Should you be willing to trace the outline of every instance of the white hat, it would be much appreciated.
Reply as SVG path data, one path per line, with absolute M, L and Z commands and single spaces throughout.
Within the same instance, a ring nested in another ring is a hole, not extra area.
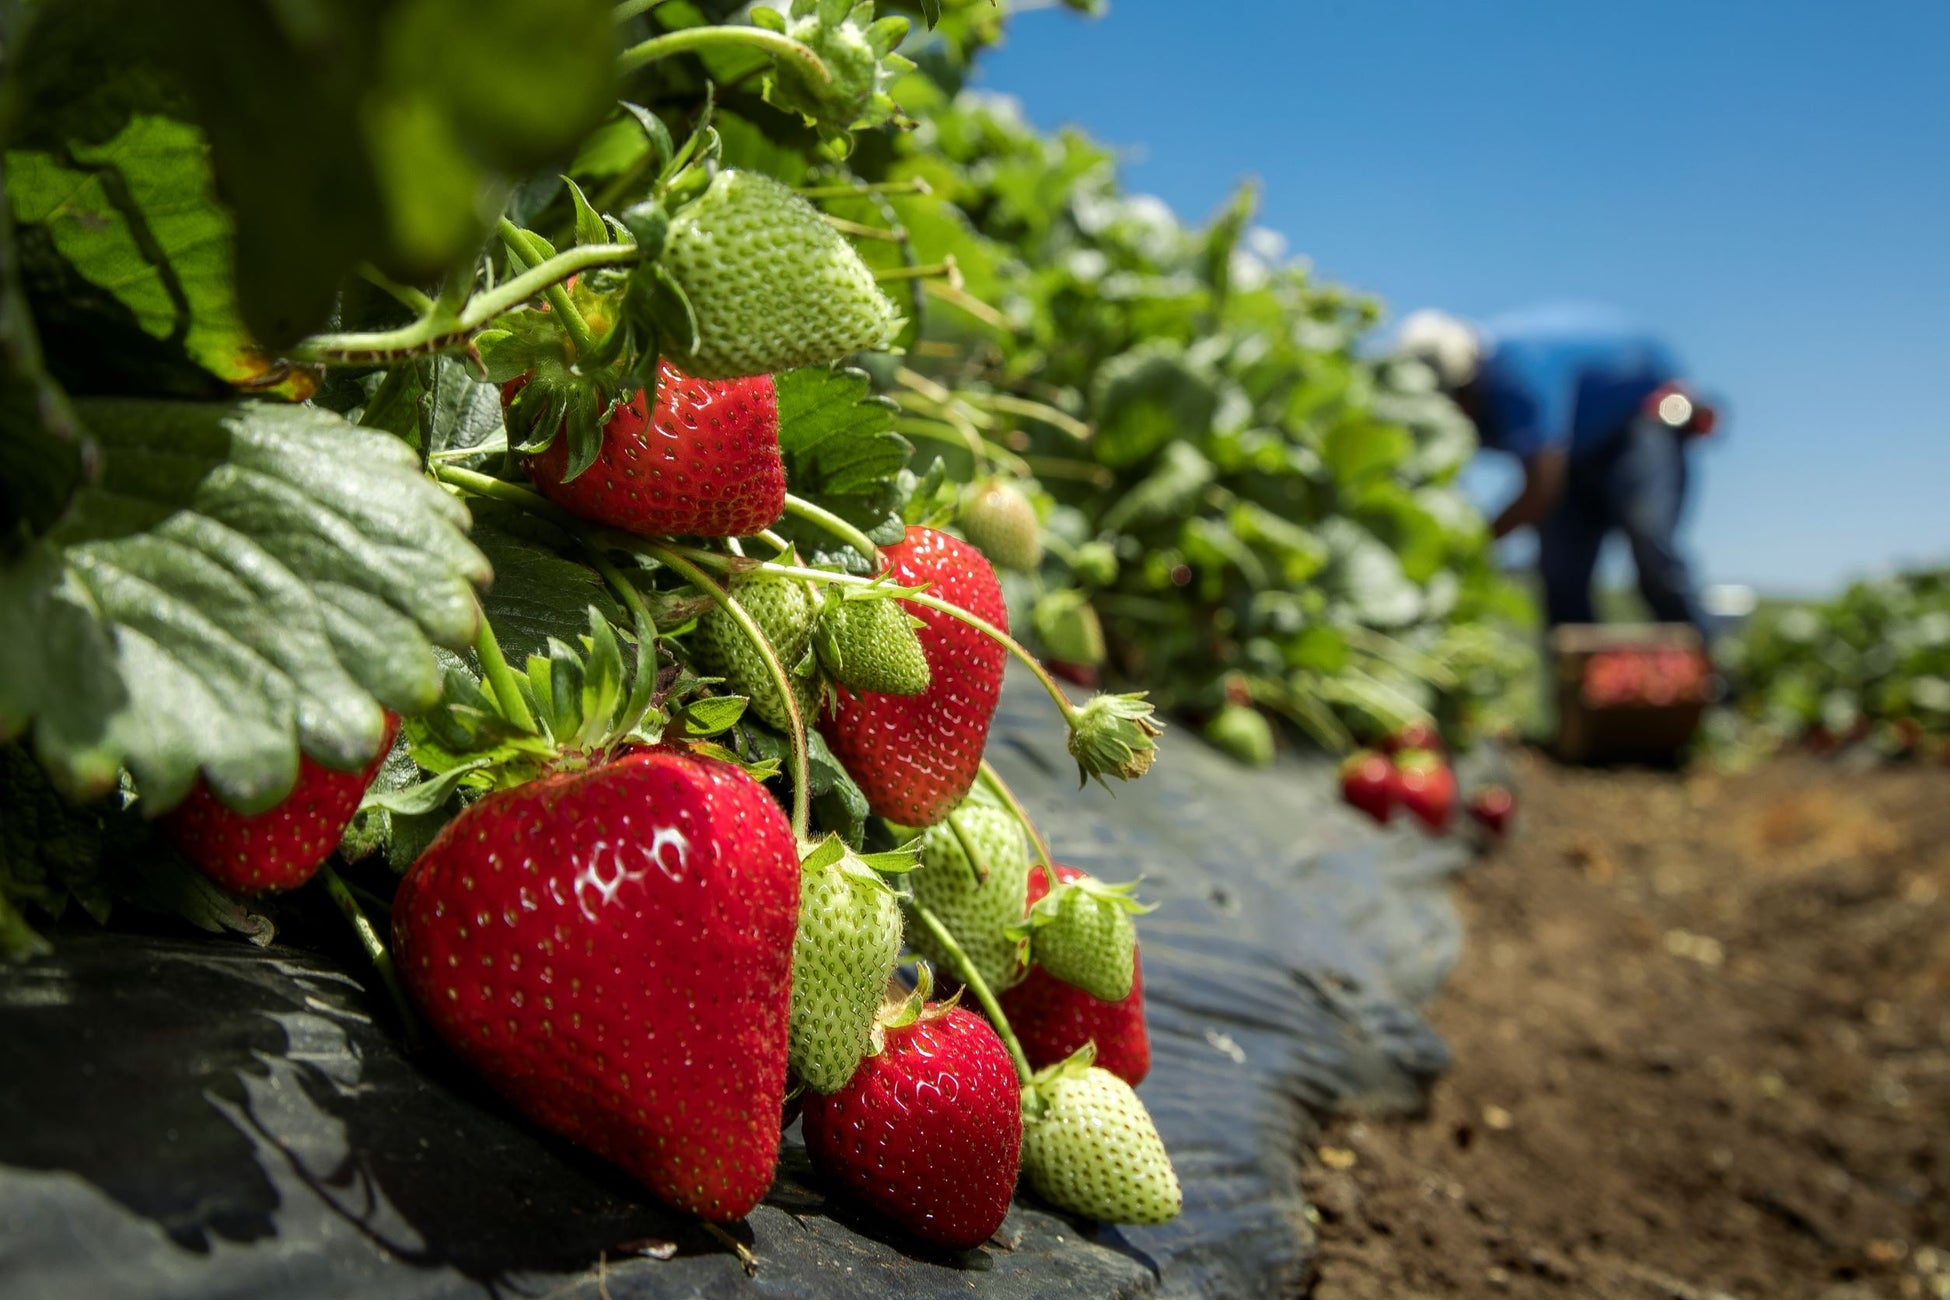
M 1460 319 L 1434 309 L 1423 309 L 1411 313 L 1402 320 L 1397 333 L 1396 350 L 1430 365 L 1444 389 L 1457 390 L 1474 378 L 1481 358 L 1482 344 L 1476 329 Z

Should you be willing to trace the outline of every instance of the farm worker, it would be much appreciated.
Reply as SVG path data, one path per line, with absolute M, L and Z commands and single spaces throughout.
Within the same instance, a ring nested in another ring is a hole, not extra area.
M 1696 407 L 1678 385 L 1682 368 L 1662 341 L 1621 315 L 1600 307 L 1565 305 L 1535 308 L 1472 324 L 1430 309 L 1411 313 L 1398 329 L 1398 350 L 1424 361 L 1476 426 L 1482 446 L 1514 456 L 1523 468 L 1523 487 L 1492 522 L 1497 539 L 1525 526 L 1535 527 L 1548 623 L 1596 623 L 1591 587 L 1603 541 L 1617 531 L 1630 543 L 1640 592 L 1658 621 L 1691 623 L 1706 638 L 1710 629 L 1676 535 L 1688 488 L 1687 440 L 1711 429 L 1711 408 Z

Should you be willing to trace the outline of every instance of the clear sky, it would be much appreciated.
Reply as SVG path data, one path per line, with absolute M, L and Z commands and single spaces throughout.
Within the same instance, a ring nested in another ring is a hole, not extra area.
M 1382 295 L 1395 315 L 1428 304 L 1471 317 L 1564 297 L 1612 303 L 1663 331 L 1699 380 L 1727 396 L 1731 426 L 1701 458 L 1690 545 L 1707 581 L 1750 582 L 1770 592 L 1817 592 L 1907 562 L 1950 561 L 1950 5 L 1937 0 L 1476 0 L 1116 0 L 1095 22 L 1061 9 L 1020 13 L 1005 47 L 989 54 L 976 84 L 1016 96 L 1039 126 L 1075 123 L 1125 152 L 1127 187 L 1161 196 L 1186 220 L 1201 224 L 1244 175 L 1262 182 L 1262 219 L 1325 277 Z M 1484 464 L 1468 480 L 1486 503 L 1500 498 L 1509 480 Z

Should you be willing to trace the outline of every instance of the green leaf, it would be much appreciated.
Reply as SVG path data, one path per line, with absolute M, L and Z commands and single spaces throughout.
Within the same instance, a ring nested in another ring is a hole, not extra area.
M 745 696 L 731 695 L 696 698 L 686 707 L 681 716 L 684 733 L 689 736 L 700 737 L 718 734 L 731 728 L 745 715 L 749 701 Z
M 574 544 L 560 529 L 516 507 L 496 502 L 476 502 L 473 540 L 492 566 L 494 578 L 481 603 L 509 662 L 521 665 L 532 654 L 544 653 L 551 638 L 570 642 L 588 632 L 591 606 L 609 623 L 627 625 L 630 620 L 594 569 L 565 557 L 574 553 Z
M 377 809 L 405 816 L 423 816 L 434 812 L 444 805 L 466 775 L 489 766 L 487 759 L 478 759 L 462 764 L 413 785 L 397 789 L 370 789 L 361 801 L 360 810 Z
M 0 737 L 31 730 L 36 753 L 62 788 L 85 794 L 105 790 L 126 763 L 152 807 L 171 807 L 202 770 L 226 803 L 253 812 L 277 803 L 295 780 L 299 749 L 336 768 L 354 767 L 372 754 L 382 729 L 381 706 L 412 714 L 436 700 L 440 684 L 429 644 L 467 645 L 479 618 L 474 588 L 490 576 L 484 556 L 464 537 L 467 510 L 421 475 L 413 453 L 390 436 L 363 431 L 320 409 L 258 403 L 204 404 L 102 400 L 77 403 L 77 413 L 102 448 L 102 482 L 82 492 L 64 521 L 36 546 L 0 567 Z
M 780 442 L 789 481 L 798 495 L 812 500 L 869 532 L 897 521 L 904 500 L 900 476 L 913 452 L 911 444 L 892 429 L 899 410 L 885 399 L 871 395 L 869 378 L 863 371 L 847 368 L 805 367 L 775 377 L 780 416 Z M 815 532 L 804 535 L 809 549 L 817 550 L 830 540 Z M 800 537 L 796 520 L 789 535 Z
M 1323 458 L 1338 485 L 1345 491 L 1356 489 L 1378 476 L 1386 474 L 1403 461 L 1410 451 L 1410 441 L 1406 432 L 1397 426 L 1360 419 L 1343 419 L 1327 429 L 1322 450 Z

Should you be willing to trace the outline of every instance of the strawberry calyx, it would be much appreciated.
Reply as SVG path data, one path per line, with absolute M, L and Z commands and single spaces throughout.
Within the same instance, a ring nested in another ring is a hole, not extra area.
M 1440 753 L 1427 749 L 1402 749 L 1394 755 L 1393 762 L 1396 769 L 1402 773 L 1432 773 L 1444 767 L 1446 763 Z
M 1048 1107 L 1050 1086 L 1063 1079 L 1081 1077 L 1094 1067 L 1097 1053 L 1097 1044 L 1093 1040 L 1085 1043 L 1069 1056 L 1032 1074 L 1023 1084 L 1022 1105 L 1025 1122 L 1041 1117 Z
M 1154 708 L 1143 693 L 1121 694 L 1098 694 L 1072 713 L 1068 749 L 1078 765 L 1080 787 L 1092 778 L 1107 786 L 1104 777 L 1111 774 L 1123 779 L 1136 779 L 1148 771 L 1156 757 L 1155 738 L 1162 733 L 1162 724 L 1156 720 Z

